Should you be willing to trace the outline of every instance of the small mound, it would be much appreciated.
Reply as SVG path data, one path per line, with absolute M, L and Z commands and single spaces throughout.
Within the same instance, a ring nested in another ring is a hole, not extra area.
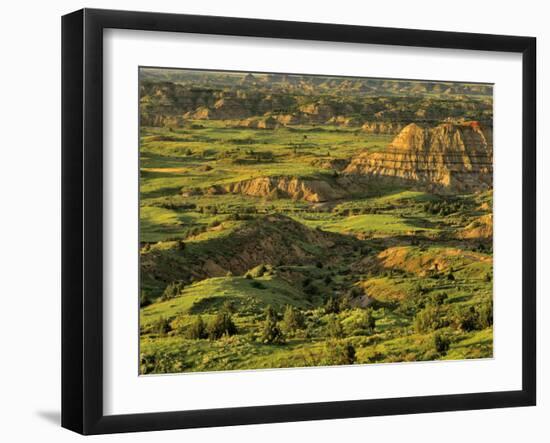
M 476 262 L 491 262 L 492 258 L 482 254 L 454 248 L 449 248 L 433 247 L 425 250 L 412 246 L 399 246 L 386 249 L 380 253 L 375 257 L 367 257 L 355 265 L 355 270 L 360 271 L 368 271 L 383 272 L 386 270 L 396 269 L 418 275 L 423 277 L 433 273 L 440 273 L 458 269 Z
M 457 237 L 463 239 L 481 239 L 485 240 L 492 239 L 493 235 L 493 214 L 487 214 L 478 218 L 471 223 L 463 229 L 457 234 Z
M 172 319 L 182 314 L 215 314 L 228 302 L 237 310 L 253 314 L 260 313 L 268 304 L 281 312 L 285 306 L 290 305 L 301 308 L 306 308 L 311 306 L 302 292 L 295 288 L 283 279 L 276 276 L 271 275 L 256 279 L 250 279 L 243 277 L 223 277 L 209 278 L 185 287 L 180 295 L 169 300 L 153 303 L 142 310 L 142 316 L 141 325 L 146 326 L 153 323 L 161 317 L 168 319 Z

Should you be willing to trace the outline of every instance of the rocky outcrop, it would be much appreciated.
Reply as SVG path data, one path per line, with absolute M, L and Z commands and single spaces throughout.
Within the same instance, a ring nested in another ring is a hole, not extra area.
M 241 120 L 230 125 L 232 126 L 249 128 L 258 129 L 276 129 L 279 125 L 279 121 L 271 116 L 266 117 L 251 117 L 247 119 Z
M 270 198 L 274 199 L 283 198 L 290 198 L 315 203 L 324 202 L 343 198 L 349 195 L 349 190 L 345 183 L 332 183 L 319 179 L 307 179 L 281 176 L 283 177 L 272 176 L 270 177 L 260 177 L 224 185 L 219 185 L 213 186 L 207 189 L 207 193 L 215 195 L 229 193 L 240 194 L 249 196 Z
M 437 122 L 449 117 L 456 118 L 463 116 L 485 122 L 489 125 L 492 120 L 492 86 L 457 83 L 438 83 L 367 79 L 357 80 L 289 75 L 271 75 L 243 73 L 239 75 L 227 75 L 223 73 L 174 72 L 169 74 L 157 70 L 153 75 L 148 68 L 140 73 L 140 112 L 141 124 L 145 126 L 163 126 L 176 124 L 169 117 L 183 117 L 187 120 L 211 119 L 215 120 L 226 119 L 242 120 L 253 116 L 260 117 L 266 114 L 291 116 L 289 120 L 298 119 L 298 122 L 280 122 L 284 124 L 333 124 L 345 126 L 359 126 L 367 121 L 364 131 L 391 135 L 400 129 L 392 128 L 396 121 L 422 121 Z
M 360 126 L 360 121 L 355 117 L 348 117 L 343 115 L 339 115 L 329 118 L 326 122 L 327 124 L 340 126 L 345 127 L 349 127 Z
M 300 106 L 299 110 L 312 121 L 323 122 L 327 121 L 334 116 L 334 111 L 331 105 L 324 104 L 314 103 L 312 104 L 304 105 Z
M 471 239 L 488 240 L 492 239 L 493 235 L 493 214 L 487 214 L 477 218 L 471 223 L 463 229 L 457 233 L 457 237 L 463 239 Z
M 484 128 L 477 122 L 445 123 L 429 129 L 413 123 L 407 126 L 398 134 L 385 151 L 373 153 L 364 152 L 355 157 L 344 171 L 345 173 L 387 179 L 398 182 L 418 183 L 432 190 L 465 192 L 486 190 L 492 188 L 493 150 L 492 129 Z
M 394 246 L 386 249 L 374 256 L 369 256 L 363 258 L 352 266 L 352 271 L 360 273 L 364 273 L 368 272 L 379 273 L 389 270 L 393 270 L 397 269 L 412 274 L 423 277 L 435 274 L 446 273 L 455 268 L 458 262 L 464 265 L 478 263 L 492 263 L 492 257 L 485 254 L 449 247 L 436 247 L 423 250 L 413 246 Z
M 341 171 L 345 169 L 349 164 L 349 159 L 335 158 L 322 158 L 311 161 L 311 165 L 325 169 L 337 171 Z
M 405 125 L 403 123 L 387 122 L 366 122 L 362 125 L 361 130 L 370 134 L 398 134 L 402 130 Z
M 280 114 L 273 117 L 277 119 L 277 121 L 283 125 L 289 125 L 300 124 L 301 120 L 297 115 L 293 114 Z
M 193 119 L 197 120 L 206 119 L 213 119 L 217 120 L 234 119 L 245 117 L 250 114 L 245 101 L 229 97 L 231 98 L 221 98 L 215 102 L 212 107 L 200 106 L 196 110 L 185 113 L 183 117 L 186 119 Z

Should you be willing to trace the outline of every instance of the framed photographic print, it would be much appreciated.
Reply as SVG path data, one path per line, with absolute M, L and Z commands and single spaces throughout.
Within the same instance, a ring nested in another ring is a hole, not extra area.
M 535 275 L 536 218 L 535 143 L 535 38 L 231 18 L 85 9 L 62 17 L 63 190 L 62 426 L 84 434 L 92 434 L 535 405 L 536 398 Z

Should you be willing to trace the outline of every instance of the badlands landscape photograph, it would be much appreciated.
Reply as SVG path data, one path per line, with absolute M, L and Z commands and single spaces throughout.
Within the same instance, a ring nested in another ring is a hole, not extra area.
M 139 72 L 140 266 L 140 374 L 158 374 L 493 358 L 493 88 L 491 84 L 269 73 L 214 71 L 141 67 Z

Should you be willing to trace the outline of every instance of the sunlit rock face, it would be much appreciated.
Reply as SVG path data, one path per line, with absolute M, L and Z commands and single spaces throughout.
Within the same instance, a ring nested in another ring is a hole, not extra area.
M 478 122 L 466 122 L 464 123 L 444 123 L 432 128 L 425 128 L 413 123 L 403 128 L 390 144 L 385 151 L 376 153 L 364 152 L 352 159 L 344 173 L 391 179 L 395 181 L 416 182 L 434 190 L 466 192 L 479 191 L 492 188 L 493 152 L 492 130 L 481 126 Z

